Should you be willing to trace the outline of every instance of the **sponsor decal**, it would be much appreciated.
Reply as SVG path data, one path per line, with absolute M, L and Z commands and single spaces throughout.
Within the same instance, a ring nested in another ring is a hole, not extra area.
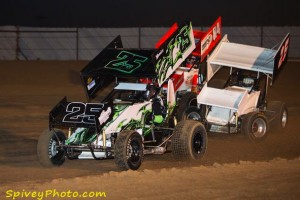
M 187 24 L 179 28 L 174 34 L 168 41 L 167 39 L 167 43 L 161 46 L 161 47 L 154 56 L 155 70 L 158 76 L 158 79 L 159 85 L 163 85 L 162 84 L 176 69 L 184 60 L 191 52 L 189 52 L 189 50 L 191 51 L 195 48 L 195 44 L 193 40 L 193 35 L 192 28 L 191 24 Z
M 212 40 L 212 35 L 210 34 L 208 35 L 207 35 L 203 41 L 200 43 L 202 43 L 201 46 L 201 51 L 203 52 L 207 50 L 211 44 Z
M 87 79 L 87 89 L 89 90 L 93 88 L 96 84 L 94 79 L 90 77 Z
M 215 26 L 209 31 L 208 32 L 204 39 L 201 42 L 201 55 L 208 54 L 205 52 L 207 52 L 211 49 L 214 44 L 213 43 L 216 39 L 220 37 L 221 31 L 220 26 L 220 22 L 217 22 Z
M 92 77 L 88 77 L 87 82 L 87 84 L 90 84 L 93 80 L 93 78 Z

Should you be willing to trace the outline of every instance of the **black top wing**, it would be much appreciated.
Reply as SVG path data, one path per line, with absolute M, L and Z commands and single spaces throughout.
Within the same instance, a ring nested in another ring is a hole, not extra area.
M 122 44 L 121 37 L 117 36 L 111 43 L 96 56 L 93 60 L 89 62 L 85 68 L 81 70 L 81 78 L 83 82 L 86 92 L 89 98 L 92 98 L 100 88 L 102 88 L 106 83 L 112 81 L 115 77 L 124 78 L 152 78 L 156 77 L 155 69 L 152 60 L 152 55 L 154 50 L 127 49 L 122 48 Z

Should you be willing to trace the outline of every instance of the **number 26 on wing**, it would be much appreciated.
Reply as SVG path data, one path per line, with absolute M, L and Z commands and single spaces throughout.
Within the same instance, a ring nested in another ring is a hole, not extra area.
M 278 69 L 279 69 L 285 60 L 286 58 L 289 46 L 289 42 L 290 38 L 289 39 L 289 34 L 288 34 L 285 39 L 281 45 L 279 50 L 280 54 L 280 56 L 278 64 Z

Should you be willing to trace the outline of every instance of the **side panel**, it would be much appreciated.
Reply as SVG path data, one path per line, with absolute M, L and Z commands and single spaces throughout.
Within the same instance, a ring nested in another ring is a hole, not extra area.
M 106 83 L 111 81 L 111 77 L 105 77 L 98 75 L 100 74 L 90 73 L 93 72 L 95 68 L 99 67 L 99 63 L 101 63 L 101 60 L 107 56 L 106 54 L 106 50 L 108 49 L 123 48 L 122 42 L 121 40 L 121 36 L 119 35 L 98 54 L 93 60 L 88 63 L 88 65 L 81 70 L 80 74 L 85 91 L 88 98 L 92 98 L 100 88 L 102 88 L 105 84 Z
M 112 133 L 119 132 L 125 127 L 133 127 L 140 126 L 142 122 L 143 115 L 146 114 L 143 112 L 145 112 L 152 109 L 151 106 L 151 102 L 142 102 L 144 103 L 139 103 L 132 105 L 127 106 L 125 109 L 120 112 L 114 112 L 116 113 L 113 120 L 104 128 L 106 134 L 110 134 Z
M 290 40 L 290 34 L 288 33 L 283 40 L 280 45 L 280 46 L 277 51 L 274 60 L 274 65 L 273 78 L 273 82 L 274 80 L 274 79 L 277 75 L 279 71 L 285 63 L 287 59 L 288 55 L 289 44 Z
M 49 114 L 49 128 L 51 129 L 57 127 L 62 127 L 66 128 L 73 127 L 86 127 L 84 128 L 94 127 L 98 128 L 103 127 L 105 123 L 109 121 L 113 115 L 112 110 L 112 103 L 108 103 L 104 104 L 100 103 L 94 103 L 72 102 L 68 102 L 66 98 L 63 98 L 51 111 Z M 100 116 L 100 120 L 96 119 Z
M 213 64 L 211 62 L 214 58 L 217 55 L 222 43 L 225 42 L 229 42 L 227 35 L 227 33 L 222 39 L 214 50 L 212 54 L 208 57 L 207 64 L 207 81 L 209 81 L 214 74 L 221 66 Z
M 252 91 L 251 93 L 244 96 L 243 100 L 242 100 L 238 109 L 238 114 L 241 115 L 247 114 L 247 113 L 255 111 L 257 106 L 258 98 L 259 100 L 260 91 Z
M 200 56 L 200 61 L 201 63 L 212 50 L 221 39 L 221 17 L 219 17 L 204 35 L 202 38 L 198 38 L 200 39 L 200 42 L 196 45 L 196 49 L 193 53 L 193 55 L 198 56 Z
M 169 77 L 179 66 L 191 53 L 195 48 L 195 43 L 193 33 L 192 26 L 190 22 L 182 24 L 162 45 L 161 43 L 160 47 L 153 53 L 153 61 L 158 79 L 159 86 L 161 86 Z
M 220 125 L 225 125 L 229 122 L 233 115 L 233 111 L 227 108 L 220 107 L 214 106 L 212 106 L 206 117 L 206 119 L 208 122 Z

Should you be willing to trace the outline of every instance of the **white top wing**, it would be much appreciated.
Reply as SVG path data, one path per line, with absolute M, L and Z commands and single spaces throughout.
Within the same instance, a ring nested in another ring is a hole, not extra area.
M 273 74 L 274 64 L 274 58 L 277 51 L 275 50 L 264 48 L 259 47 L 227 42 L 222 42 L 214 57 L 210 60 L 210 64 L 212 64 L 231 67 L 249 70 L 261 72 L 269 74 Z

